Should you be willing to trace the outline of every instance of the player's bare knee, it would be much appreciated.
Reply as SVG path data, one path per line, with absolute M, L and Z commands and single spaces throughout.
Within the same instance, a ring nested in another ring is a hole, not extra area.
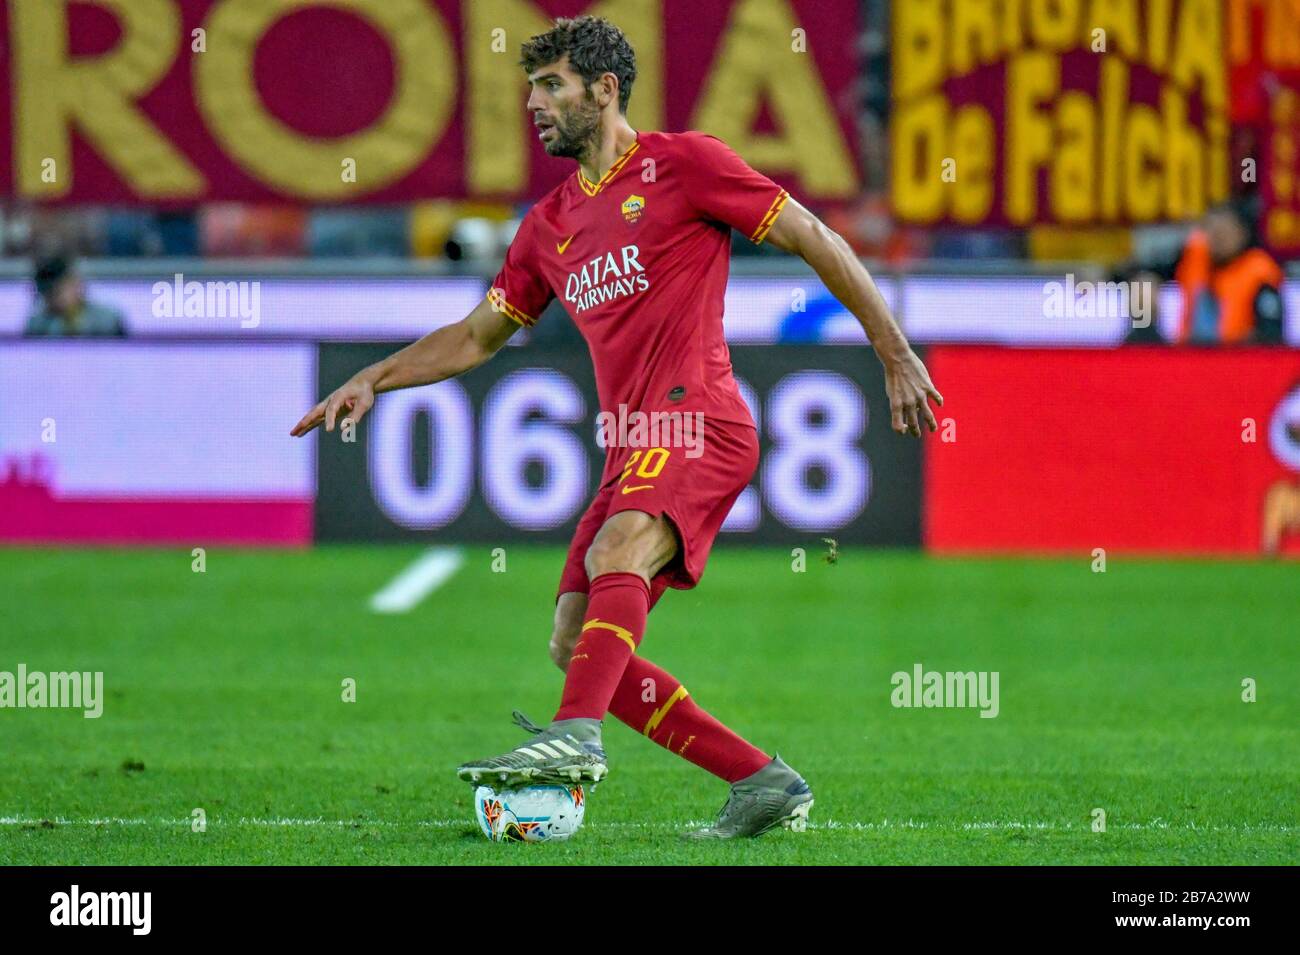
M 585 569 L 590 580 L 608 573 L 636 573 L 649 580 L 675 553 L 677 545 L 675 534 L 666 519 L 639 512 L 622 512 L 611 517 L 602 527 L 587 550 L 584 560 Z
M 594 541 L 585 556 L 584 563 L 588 579 L 593 580 L 600 575 L 619 572 L 636 573 L 643 572 L 625 538 L 619 538 Z

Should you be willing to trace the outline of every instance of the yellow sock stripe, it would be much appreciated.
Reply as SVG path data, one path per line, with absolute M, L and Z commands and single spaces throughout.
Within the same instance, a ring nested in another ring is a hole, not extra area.
M 505 299 L 504 292 L 499 288 L 494 287 L 489 290 L 487 298 L 494 308 L 503 313 L 522 326 L 529 327 L 535 324 L 536 319 L 520 311 L 514 307 Z
M 639 142 L 634 142 L 632 146 L 610 167 L 598 183 L 591 183 L 579 168 L 578 175 L 580 186 L 587 195 L 593 197 L 601 191 L 626 164 L 639 147 Z
M 630 631 L 612 623 L 593 618 L 585 623 L 582 628 L 583 633 L 590 629 L 603 629 L 611 632 L 625 642 L 635 654 L 636 644 Z
M 652 714 L 643 731 L 643 735 L 650 736 L 666 716 L 669 710 L 680 700 L 689 695 L 684 686 L 680 685 L 677 689 L 663 705 Z
M 763 241 L 789 197 L 788 191 L 782 190 L 769 209 L 751 237 L 751 241 L 757 244 Z

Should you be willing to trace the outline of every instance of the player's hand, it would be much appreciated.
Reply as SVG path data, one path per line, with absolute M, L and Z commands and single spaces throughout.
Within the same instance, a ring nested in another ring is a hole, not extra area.
M 347 418 L 356 424 L 373 405 L 375 398 L 372 384 L 364 378 L 353 378 L 320 402 L 299 421 L 290 432 L 295 437 L 304 435 L 323 423 L 327 432 L 332 432 L 337 422 Z
M 937 422 L 928 402 L 931 398 L 941 407 L 944 399 L 934 386 L 924 365 L 909 348 L 902 357 L 884 360 L 887 394 L 890 404 L 893 431 L 901 435 L 920 436 L 922 421 L 932 433 L 937 430 Z

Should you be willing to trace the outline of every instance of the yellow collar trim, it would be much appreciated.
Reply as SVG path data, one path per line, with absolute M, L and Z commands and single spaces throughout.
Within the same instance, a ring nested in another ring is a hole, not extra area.
M 577 173 L 579 185 L 589 197 L 594 197 L 619 173 L 639 147 L 639 140 L 633 143 L 614 163 L 602 177 L 598 183 L 592 183 L 585 176 L 580 167 Z

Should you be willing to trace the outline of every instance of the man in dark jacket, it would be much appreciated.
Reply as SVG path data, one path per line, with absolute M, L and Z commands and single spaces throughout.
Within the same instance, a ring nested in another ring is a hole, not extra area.
M 35 283 L 38 296 L 37 307 L 27 320 L 25 335 L 47 337 L 84 336 L 122 336 L 126 334 L 123 316 L 117 310 L 87 301 L 83 282 L 69 259 L 59 254 L 39 261 L 35 274 Z

